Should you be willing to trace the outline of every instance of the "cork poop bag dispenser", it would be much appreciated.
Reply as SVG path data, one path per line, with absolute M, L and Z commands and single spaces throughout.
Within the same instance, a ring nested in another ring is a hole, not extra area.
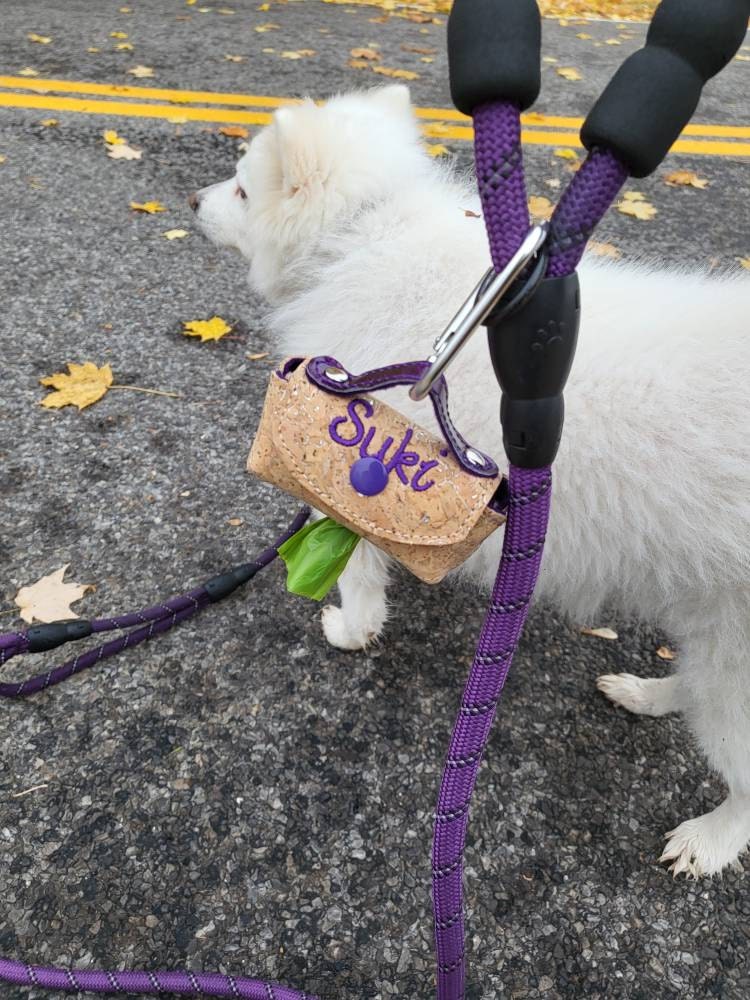
M 477 546 L 504 522 L 504 482 L 493 460 L 467 444 L 453 425 L 447 408 L 447 385 L 442 377 L 429 395 L 445 439 L 437 438 L 367 391 L 415 383 L 424 371 L 425 362 L 409 362 L 353 376 L 333 358 L 291 358 L 272 374 L 258 430 L 248 460 L 248 471 L 318 509 L 339 524 L 381 548 L 425 582 L 436 583 L 468 557 Z

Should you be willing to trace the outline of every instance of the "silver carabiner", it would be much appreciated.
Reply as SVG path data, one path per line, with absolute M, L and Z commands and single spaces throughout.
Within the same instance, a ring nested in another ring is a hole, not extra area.
M 491 267 L 477 285 L 445 329 L 434 342 L 432 355 L 428 359 L 430 366 L 420 380 L 413 385 L 409 391 L 410 398 L 416 401 L 425 399 L 434 383 L 465 345 L 470 337 L 489 315 L 517 278 L 542 247 L 548 235 L 548 225 L 534 225 L 528 232 L 521 245 L 503 270 L 496 274 Z M 487 281 L 486 291 L 480 292 Z

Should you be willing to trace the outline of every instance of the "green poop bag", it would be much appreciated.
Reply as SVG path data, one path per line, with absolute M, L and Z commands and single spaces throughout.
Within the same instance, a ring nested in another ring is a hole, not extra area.
M 361 536 L 327 517 L 308 524 L 281 545 L 277 551 L 287 567 L 287 591 L 317 600 L 322 600 L 335 583 L 344 569 Z

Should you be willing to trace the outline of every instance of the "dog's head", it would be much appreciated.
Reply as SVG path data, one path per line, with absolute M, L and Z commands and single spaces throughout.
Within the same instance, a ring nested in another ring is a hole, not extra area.
M 203 231 L 216 244 L 237 249 L 251 264 L 251 282 L 259 293 L 272 297 L 282 281 L 283 269 L 315 246 L 320 237 L 354 216 L 366 205 L 383 200 L 429 166 L 421 146 L 407 88 L 398 84 L 371 91 L 338 96 L 319 106 L 310 101 L 278 109 L 270 125 L 257 133 L 232 177 L 191 194 L 189 202 Z

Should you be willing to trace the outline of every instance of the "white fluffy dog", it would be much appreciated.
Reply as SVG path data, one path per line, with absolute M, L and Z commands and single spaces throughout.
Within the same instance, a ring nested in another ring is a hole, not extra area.
M 609 699 L 632 712 L 655 716 L 681 711 L 709 761 L 728 784 L 728 796 L 718 808 L 671 831 L 663 856 L 675 873 L 712 874 L 735 862 L 750 840 L 750 439 L 746 428 L 750 379 L 750 281 L 586 261 L 580 267 L 583 313 L 578 352 L 566 392 L 566 426 L 554 473 L 552 515 L 538 593 L 575 620 L 592 622 L 602 604 L 643 620 L 660 622 L 680 644 L 678 671 L 669 678 L 641 679 L 627 674 L 600 676 L 597 685 Z M 424 154 L 406 87 L 394 87 L 337 97 L 320 107 L 309 102 L 277 111 L 273 124 L 254 138 L 233 179 L 200 190 L 189 200 L 204 231 L 217 244 L 237 248 L 250 263 L 250 283 L 271 305 L 268 323 L 285 354 L 332 354 L 353 372 L 428 355 L 434 339 L 490 262 L 476 193 Z M 340 581 L 341 608 L 326 607 L 322 623 L 329 642 L 342 649 L 359 649 L 382 633 L 390 562 L 378 549 L 361 542 Z M 484 335 L 479 332 L 448 373 L 455 423 L 468 440 L 505 464 L 499 428 L 499 392 L 489 363 Z M 501 539 L 498 531 L 461 568 L 489 592 L 497 568 Z M 383 398 L 438 433 L 429 403 L 413 404 L 404 390 L 390 390 Z

